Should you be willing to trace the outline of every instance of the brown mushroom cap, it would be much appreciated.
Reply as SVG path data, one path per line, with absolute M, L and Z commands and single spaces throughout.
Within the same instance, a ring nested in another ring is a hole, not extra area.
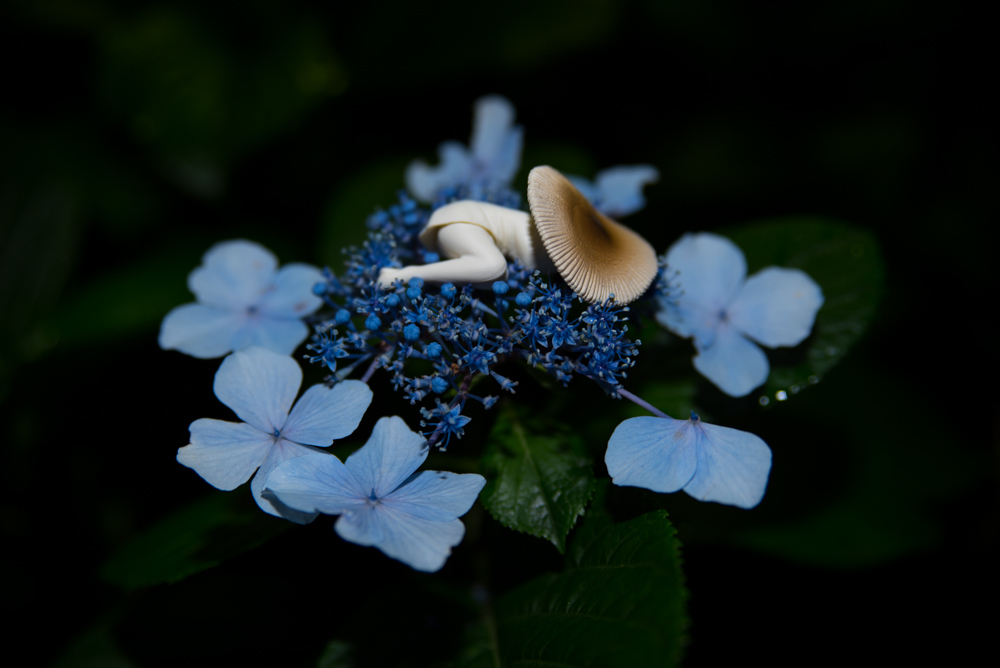
M 603 302 L 613 293 L 616 303 L 630 303 L 644 293 L 656 276 L 658 265 L 656 253 L 650 244 L 635 232 L 598 212 L 567 178 L 550 166 L 538 166 L 531 171 L 528 178 L 528 200 L 534 223 L 547 253 L 566 283 L 587 302 Z

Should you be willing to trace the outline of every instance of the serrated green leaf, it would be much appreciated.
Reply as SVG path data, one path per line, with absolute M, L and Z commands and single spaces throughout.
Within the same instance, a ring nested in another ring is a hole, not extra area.
M 266 514 L 254 505 L 245 489 L 241 488 L 241 493 L 215 492 L 161 521 L 123 546 L 104 566 L 101 577 L 128 590 L 163 583 L 176 582 L 262 544 L 287 529 L 292 524 Z
M 565 548 L 565 537 L 583 511 L 593 491 L 594 479 L 591 460 L 586 454 L 581 439 L 564 425 L 529 415 L 527 410 L 508 406 L 495 424 L 482 459 L 482 466 L 488 481 L 480 498 L 492 516 L 508 527 L 550 540 L 561 553 Z
M 686 599 L 675 532 L 664 511 L 656 511 L 619 525 L 600 517 L 592 529 L 589 517 L 568 551 L 564 573 L 545 576 L 522 586 L 499 599 L 496 608 L 500 652 L 504 666 L 539 666 L 544 665 L 600 667 L 674 666 L 679 659 L 685 622 L 684 603 Z
M 809 274 L 822 288 L 825 301 L 818 313 L 812 335 L 798 348 L 789 363 L 775 362 L 762 393 L 773 396 L 778 392 L 794 393 L 819 381 L 863 335 L 874 317 L 883 291 L 884 267 L 877 240 L 870 232 L 838 221 L 809 217 L 793 217 L 753 223 L 721 231 L 744 250 L 750 274 L 768 266 L 798 268 Z

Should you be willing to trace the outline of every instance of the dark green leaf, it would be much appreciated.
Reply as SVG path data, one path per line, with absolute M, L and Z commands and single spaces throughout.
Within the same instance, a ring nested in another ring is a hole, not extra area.
M 612 524 L 605 516 L 586 521 L 568 551 L 564 573 L 546 576 L 528 583 L 497 600 L 496 610 L 500 651 L 505 666 L 540 666 L 544 665 L 601 667 L 670 666 L 678 664 L 685 621 L 684 604 L 685 596 L 677 541 L 665 511 L 656 511 L 622 524 Z
M 877 241 L 870 232 L 841 222 L 809 217 L 795 217 L 753 223 L 722 231 L 746 253 L 749 274 L 768 266 L 797 268 L 806 272 L 821 286 L 825 301 L 817 315 L 813 333 L 800 347 L 793 350 L 791 359 L 783 363 L 781 357 L 789 353 L 779 348 L 763 393 L 773 397 L 778 392 L 794 394 L 821 379 L 860 338 L 874 318 L 883 289 L 884 266 Z
M 162 583 L 179 581 L 190 575 L 212 567 L 224 560 L 258 546 L 288 528 L 292 524 L 263 513 L 253 502 L 247 489 L 241 488 L 235 493 L 216 492 L 168 517 L 124 545 L 106 564 L 102 572 L 103 579 L 128 589 L 132 589 Z
M 481 500 L 488 511 L 505 526 L 550 540 L 562 553 L 565 548 L 565 537 L 583 511 L 593 491 L 594 478 L 590 459 L 585 453 L 581 439 L 564 425 L 532 416 L 528 409 L 517 409 L 509 405 L 496 422 L 481 462 L 488 481 L 481 495 Z
M 352 644 L 341 640 L 331 640 L 326 646 L 316 665 L 316 668 L 352 668 L 356 665 L 353 658 L 354 650 Z

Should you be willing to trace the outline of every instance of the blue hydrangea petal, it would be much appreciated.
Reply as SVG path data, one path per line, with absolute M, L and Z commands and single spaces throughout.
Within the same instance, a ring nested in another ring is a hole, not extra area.
M 324 280 L 320 270 L 313 266 L 301 263 L 290 263 L 282 267 L 275 277 L 273 286 L 259 302 L 259 310 L 262 315 L 282 319 L 296 319 L 312 314 L 323 304 L 323 300 L 313 293 L 313 287 Z
M 765 382 L 769 373 L 769 362 L 763 351 L 754 343 L 743 336 L 735 327 L 728 323 L 723 323 L 719 328 L 713 345 L 707 348 L 700 349 L 693 361 L 695 368 L 727 394 L 734 397 L 745 396 Z
M 699 423 L 690 423 L 701 434 L 698 446 L 698 463 L 696 473 L 683 490 L 695 498 L 704 501 L 711 501 L 750 509 L 757 505 L 763 497 L 767 483 L 772 459 L 771 451 L 764 441 L 754 434 L 720 426 Z
M 445 187 L 467 182 L 472 172 L 472 159 L 467 149 L 459 142 L 449 141 L 441 144 L 438 149 L 440 164 L 436 167 L 432 167 L 422 160 L 415 160 L 406 167 L 405 180 L 407 188 L 417 200 L 424 202 L 432 202 L 438 191 Z
M 168 350 L 174 349 L 194 357 L 205 359 L 223 356 L 233 350 L 233 343 L 248 321 L 247 315 L 195 303 L 188 303 L 172 309 L 166 316 L 161 325 L 158 341 L 161 348 Z
M 619 424 L 609 440 L 605 462 L 615 485 L 640 487 L 663 493 L 675 492 L 685 487 L 695 474 L 697 463 L 696 439 L 690 428 L 690 422 L 666 418 L 645 416 L 628 419 Z
M 268 480 L 275 470 L 284 462 L 307 455 L 322 452 L 308 446 L 301 445 L 279 438 L 269 450 L 265 459 L 251 482 L 251 492 L 258 506 L 266 513 L 301 524 L 306 524 L 315 519 L 317 513 L 310 510 L 305 512 L 287 505 L 279 499 L 263 495 Z
M 229 491 L 246 482 L 265 459 L 274 442 L 273 436 L 245 423 L 236 423 L 204 418 L 190 424 L 190 444 L 178 449 L 177 462 L 192 469 L 210 484 L 219 489 Z
M 368 505 L 368 492 L 361 489 L 353 476 L 339 459 L 329 454 L 314 451 L 289 459 L 278 465 L 265 481 L 264 487 L 286 505 L 304 512 L 319 512 L 330 514 L 359 511 Z
M 325 447 L 331 445 L 334 440 L 343 438 L 354 432 L 372 400 L 372 391 L 366 383 L 356 380 L 346 380 L 331 388 L 321 384 L 314 385 L 307 390 L 292 409 L 282 431 L 282 437 L 301 444 Z
M 334 526 L 336 533 L 345 540 L 364 546 L 370 546 L 377 545 L 385 539 L 384 526 L 374 505 L 366 504 L 343 512 Z
M 468 512 L 486 483 L 486 479 L 478 474 L 459 474 L 441 471 L 422 471 L 411 476 L 399 487 L 383 499 L 383 503 L 409 515 L 430 521 L 443 522 L 454 520 Z
M 824 301 L 821 288 L 810 276 L 801 270 L 775 267 L 768 267 L 750 276 L 727 312 L 733 325 L 758 342 L 769 347 L 797 345 L 807 337 L 812 329 L 817 313 Z
M 291 354 L 308 336 L 310 332 L 309 327 L 299 320 L 286 320 L 270 318 L 259 314 L 246 317 L 244 326 L 237 332 L 233 339 L 233 350 L 239 351 L 256 346 L 286 356 Z
M 694 337 L 697 345 L 707 347 L 713 344 L 722 321 L 720 312 L 713 308 L 704 308 L 699 304 L 688 301 L 675 301 L 668 303 L 661 304 L 661 308 L 655 314 L 655 318 L 660 325 L 682 337 Z
M 659 171 L 651 165 L 632 165 L 630 166 L 618 166 L 603 170 L 596 175 L 596 184 L 600 194 L 601 205 L 600 210 L 607 215 L 613 217 L 620 217 L 628 215 L 642 209 L 646 203 L 642 188 L 647 184 L 654 183 L 659 180 Z
M 601 200 L 601 194 L 597 185 L 593 182 L 583 177 L 571 174 L 565 174 L 566 177 L 588 201 L 596 206 Z
M 242 310 L 256 303 L 273 282 L 277 266 L 277 259 L 269 250 L 254 242 L 243 240 L 220 242 L 210 248 L 203 257 L 202 264 L 188 275 L 188 286 L 199 302 L 211 306 L 232 310 Z
M 402 418 L 394 416 L 380 418 L 366 444 L 347 458 L 345 464 L 357 480 L 360 487 L 370 494 L 373 489 L 378 498 L 384 497 L 394 490 L 422 464 L 428 455 L 428 449 L 424 438 L 408 428 Z
M 290 357 L 257 347 L 237 352 L 225 358 L 215 376 L 214 391 L 219 400 L 234 411 L 242 420 L 267 433 L 272 434 L 283 427 L 302 380 L 302 373 L 298 364 Z
M 666 259 L 669 270 L 680 272 L 676 280 L 683 292 L 677 299 L 680 313 L 721 313 L 730 305 L 742 286 L 746 275 L 745 257 L 739 247 L 724 237 L 709 233 L 688 234 L 683 236 L 668 249 Z M 681 336 L 703 337 L 704 322 L 694 321 L 671 322 L 670 329 Z M 701 342 L 707 345 L 708 338 Z
M 474 105 L 473 131 L 470 141 L 470 148 L 475 159 L 478 163 L 492 167 L 497 178 L 508 181 L 516 174 L 520 159 L 520 129 L 513 128 L 515 110 L 510 101 L 500 95 L 490 95 L 479 98 Z M 516 149 L 516 153 L 512 154 L 512 149 Z
M 404 511 L 386 504 L 380 504 L 369 515 L 369 522 L 376 525 L 382 537 L 378 540 L 370 542 L 388 556 L 398 560 L 417 570 L 428 572 L 436 572 L 443 566 L 451 552 L 451 548 L 461 543 L 465 533 L 464 523 L 457 519 L 446 522 L 431 521 L 411 515 Z M 336 526 L 338 533 L 346 539 L 353 540 L 341 532 L 341 524 L 346 516 L 342 516 Z

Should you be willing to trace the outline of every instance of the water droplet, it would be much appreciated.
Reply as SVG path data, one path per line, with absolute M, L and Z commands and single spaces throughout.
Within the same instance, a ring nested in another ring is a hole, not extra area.
M 796 385 L 792 385 L 789 389 L 792 394 L 796 394 L 801 390 L 800 386 Z
M 809 376 L 808 380 L 810 384 L 815 384 L 819 382 L 819 377 L 815 375 L 810 375 L 812 376 Z
M 780 390 L 775 393 L 776 400 L 781 401 L 785 401 L 787 398 L 787 394 L 784 390 Z
M 766 406 L 768 405 L 770 401 L 768 397 L 766 396 L 760 396 L 759 399 L 759 404 L 762 406 Z

